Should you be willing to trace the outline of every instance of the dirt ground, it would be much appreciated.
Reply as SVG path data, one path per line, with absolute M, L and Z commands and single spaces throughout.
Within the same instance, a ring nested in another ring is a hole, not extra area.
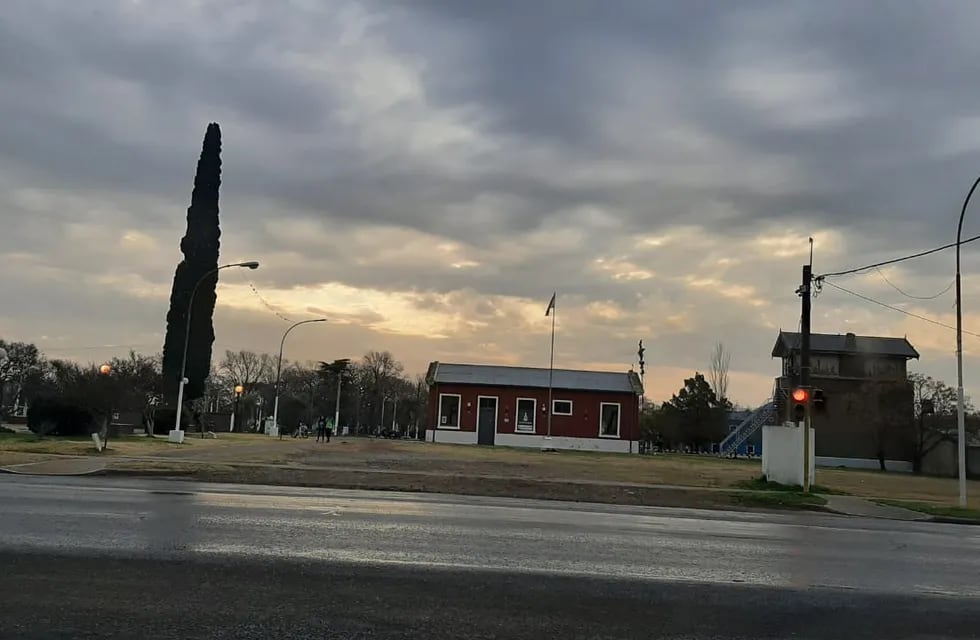
M 163 438 L 149 438 L 142 436 L 128 436 L 109 439 L 109 447 L 103 455 L 110 456 L 154 456 L 175 453 L 182 455 L 206 449 L 218 449 L 235 447 L 250 444 L 268 444 L 268 438 L 254 434 L 222 434 L 220 438 L 204 439 L 189 436 L 185 445 L 173 445 Z M 38 438 L 32 434 L 0 434 L 0 455 L 12 452 L 40 454 L 73 455 L 96 455 L 91 437 L 58 437 Z
M 110 462 L 110 469 L 129 473 L 174 474 L 221 481 L 465 493 L 682 506 L 697 506 L 690 503 L 732 503 L 731 495 L 721 490 L 761 476 L 761 463 L 756 460 L 731 460 L 705 456 L 665 455 L 643 456 L 586 452 L 551 452 L 500 447 L 482 447 L 359 438 L 338 438 L 328 444 L 309 439 L 275 439 L 253 434 L 220 434 L 218 438 L 202 440 L 190 437 L 184 445 L 172 445 L 163 440 L 133 437 L 111 441 L 108 456 L 130 458 Z M 955 479 L 911 476 L 907 474 L 829 469 L 817 469 L 817 485 L 858 496 L 916 501 L 946 505 L 953 505 L 958 491 Z M 93 454 L 90 443 L 49 439 L 35 442 L 0 437 L 0 465 L 35 461 L 23 457 L 55 453 L 81 455 Z M 970 481 L 971 507 L 980 508 L 980 481 Z M 698 492 L 671 490 L 672 486 L 715 490 Z M 699 496 L 681 497 L 682 492 Z

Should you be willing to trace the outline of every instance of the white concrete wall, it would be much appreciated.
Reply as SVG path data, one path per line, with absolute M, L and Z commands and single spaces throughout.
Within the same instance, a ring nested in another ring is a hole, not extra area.
M 842 467 L 854 469 L 880 470 L 880 465 L 877 459 L 834 457 L 821 456 L 816 458 L 817 465 L 821 467 Z M 886 460 L 886 470 L 890 472 L 912 472 L 912 466 L 911 462 L 891 460 Z
M 495 444 L 502 446 L 535 448 L 540 449 L 546 446 L 552 448 L 562 450 L 575 450 L 626 453 L 631 453 L 630 441 L 608 438 L 551 437 L 547 440 L 545 436 L 533 435 L 503 434 L 498 433 L 495 436 Z M 637 452 L 637 443 L 633 442 L 632 447 L 632 452 Z
M 804 476 L 803 469 L 803 429 L 798 427 L 772 426 L 763 426 L 763 441 L 762 462 L 763 472 L 769 481 L 789 485 L 802 485 Z M 809 451 L 810 463 L 810 482 L 815 483 L 814 429 L 809 431 L 810 447 Z
M 430 442 L 454 444 L 469 444 L 473 445 L 477 444 L 477 433 L 474 431 L 463 431 L 444 429 L 431 429 L 426 432 L 426 440 Z

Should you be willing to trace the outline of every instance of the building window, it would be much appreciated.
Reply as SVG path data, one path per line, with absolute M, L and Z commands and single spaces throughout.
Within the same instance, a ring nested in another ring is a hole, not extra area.
M 620 404 L 616 403 L 601 403 L 600 412 L 600 437 L 618 438 L 620 433 Z
M 459 429 L 460 425 L 460 416 L 461 396 L 457 394 L 440 394 L 439 399 L 439 428 Z
M 536 426 L 536 409 L 537 403 L 535 399 L 531 398 L 518 398 L 516 408 L 515 432 L 530 433 L 534 433 Z
M 553 402 L 552 411 L 553 415 L 572 415 L 573 411 L 573 403 L 569 400 L 554 400 Z

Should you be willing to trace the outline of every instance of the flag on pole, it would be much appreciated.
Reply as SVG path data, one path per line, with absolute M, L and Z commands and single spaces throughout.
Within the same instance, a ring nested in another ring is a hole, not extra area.
M 552 311 L 554 311 L 555 307 L 556 299 L 556 291 L 552 296 L 546 310 L 546 317 L 551 315 Z

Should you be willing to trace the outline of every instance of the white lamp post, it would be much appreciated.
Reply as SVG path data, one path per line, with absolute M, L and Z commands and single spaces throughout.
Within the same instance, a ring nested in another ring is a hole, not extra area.
M 195 284 L 189 299 L 187 312 L 183 351 L 180 376 L 178 389 L 177 410 L 174 429 L 169 432 L 169 442 L 182 443 L 184 439 L 184 433 L 181 429 L 182 408 L 184 387 L 188 380 L 186 376 L 186 364 L 189 341 L 193 303 L 197 291 L 200 284 L 223 269 L 234 267 L 240 267 L 254 270 L 259 267 L 259 263 L 255 261 L 244 262 L 222 265 L 203 275 Z
M 293 329 L 301 325 L 312 323 L 326 322 L 326 319 L 313 319 L 298 322 L 287 328 L 282 337 L 281 342 L 277 365 L 277 370 L 274 394 L 273 418 L 275 427 L 278 433 L 279 426 L 278 423 L 278 412 L 281 372 L 284 344 L 287 336 Z

